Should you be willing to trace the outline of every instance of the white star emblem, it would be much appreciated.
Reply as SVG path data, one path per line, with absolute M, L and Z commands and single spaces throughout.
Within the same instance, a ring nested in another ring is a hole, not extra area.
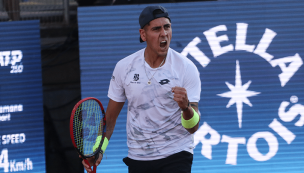
M 243 103 L 245 103 L 251 107 L 252 107 L 252 105 L 248 99 L 247 97 L 251 97 L 260 94 L 260 92 L 251 91 L 247 91 L 248 88 L 251 83 L 251 81 L 248 81 L 246 84 L 242 85 L 241 75 L 240 71 L 239 62 L 237 59 L 236 64 L 236 71 L 235 82 L 235 86 L 227 82 L 225 82 L 228 87 L 231 91 L 220 94 L 217 94 L 217 95 L 222 97 L 231 98 L 228 103 L 226 107 L 227 108 L 228 108 L 235 103 L 236 103 L 238 118 L 239 128 L 243 127 L 242 126 L 242 113 Z

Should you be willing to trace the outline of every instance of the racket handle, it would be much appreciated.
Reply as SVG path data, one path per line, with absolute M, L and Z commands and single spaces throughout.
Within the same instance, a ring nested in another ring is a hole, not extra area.
M 93 173 L 96 173 L 96 170 L 97 168 L 95 164 L 93 167 Z
M 89 164 L 91 171 L 92 171 L 91 167 L 88 161 L 89 160 L 83 159 L 88 166 Z M 94 169 L 96 167 L 94 164 Z M 96 173 L 96 169 L 95 172 L 92 173 Z

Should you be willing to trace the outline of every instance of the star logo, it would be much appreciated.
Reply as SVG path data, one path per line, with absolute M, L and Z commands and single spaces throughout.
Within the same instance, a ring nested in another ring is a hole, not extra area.
M 240 69 L 239 62 L 237 59 L 236 64 L 236 69 L 235 82 L 235 86 L 234 86 L 228 82 L 225 82 L 227 86 L 231 91 L 220 94 L 216 94 L 221 97 L 231 98 L 226 106 L 226 108 L 229 108 L 231 105 L 236 104 L 237 109 L 238 119 L 239 128 L 243 127 L 242 126 L 242 116 L 243 102 L 251 107 L 252 107 L 252 105 L 248 98 L 249 97 L 255 96 L 261 93 L 259 92 L 251 91 L 247 90 L 249 87 L 251 83 L 251 81 L 248 81 L 246 84 L 242 85 L 241 74 Z

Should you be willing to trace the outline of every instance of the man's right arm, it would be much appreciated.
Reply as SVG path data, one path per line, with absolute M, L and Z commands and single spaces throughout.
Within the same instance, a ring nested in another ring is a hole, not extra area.
M 109 141 L 113 133 L 115 125 L 116 125 L 116 121 L 120 112 L 121 111 L 123 106 L 125 102 L 116 102 L 111 99 L 110 98 L 106 112 L 106 137 L 107 137 Z
M 108 105 L 106 112 L 106 136 L 110 142 L 110 139 L 113 133 L 115 125 L 116 125 L 116 121 L 121 110 L 125 102 L 117 102 L 110 99 Z M 84 167 L 87 171 L 89 173 L 91 172 L 90 168 L 89 164 L 88 166 L 83 160 L 82 163 Z M 96 162 L 96 166 L 98 166 L 99 165 L 101 161 L 103 156 L 100 153 L 98 159 Z M 95 158 L 93 157 L 87 159 L 91 165 L 92 166 L 94 164 Z

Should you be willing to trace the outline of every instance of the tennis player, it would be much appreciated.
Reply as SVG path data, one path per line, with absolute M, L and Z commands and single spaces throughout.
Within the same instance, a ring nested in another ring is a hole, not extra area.
M 110 84 L 108 93 L 109 101 L 106 113 L 107 123 L 107 128 L 106 137 L 108 141 L 112 134 L 119 114 L 126 100 L 128 100 L 127 125 L 127 134 L 128 156 L 122 160 L 128 167 L 129 173 L 190 173 L 193 159 L 193 134 L 198 128 L 200 117 L 198 109 L 198 103 L 200 99 L 201 85 L 199 73 L 194 63 L 184 56 L 169 47 L 172 36 L 171 20 L 167 11 L 163 6 L 149 6 L 144 8 L 139 17 L 140 32 L 140 42 L 146 42 L 147 46 L 143 49 L 136 52 L 121 60 L 116 64 Z M 98 165 L 103 157 L 101 153 L 95 164 Z M 90 167 L 83 162 L 85 169 L 90 173 Z M 90 163 L 94 165 L 94 158 L 91 158 Z

